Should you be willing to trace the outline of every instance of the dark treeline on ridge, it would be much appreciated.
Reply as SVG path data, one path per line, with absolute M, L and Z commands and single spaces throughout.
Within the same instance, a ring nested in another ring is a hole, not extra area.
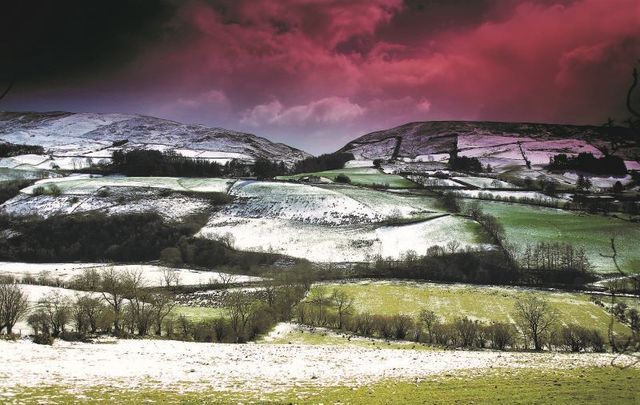
M 315 172 L 338 169 L 342 169 L 346 162 L 354 159 L 354 155 L 351 153 L 333 153 L 329 154 L 324 154 L 317 157 L 309 157 L 299 161 L 295 165 L 293 171 L 295 173 L 308 173 Z
M 600 175 L 623 175 L 627 174 L 626 166 L 622 158 L 616 156 L 608 155 L 598 158 L 594 157 L 593 154 L 583 152 L 574 157 L 563 154 L 556 155 L 551 159 L 549 164 L 546 168 L 549 170 L 560 171 L 572 170 Z

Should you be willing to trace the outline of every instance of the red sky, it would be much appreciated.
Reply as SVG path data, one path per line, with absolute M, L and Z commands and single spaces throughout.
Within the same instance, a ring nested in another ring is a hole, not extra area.
M 138 113 L 256 133 L 316 153 L 332 151 L 365 132 L 419 120 L 488 120 L 602 124 L 609 116 L 621 121 L 626 117 L 624 101 L 632 67 L 640 58 L 640 0 L 519 1 L 283 0 L 187 0 L 174 7 L 170 15 L 153 25 L 155 35 L 147 36 L 129 57 L 105 61 L 100 69 L 28 81 L 0 103 L 3 110 L 59 110 Z

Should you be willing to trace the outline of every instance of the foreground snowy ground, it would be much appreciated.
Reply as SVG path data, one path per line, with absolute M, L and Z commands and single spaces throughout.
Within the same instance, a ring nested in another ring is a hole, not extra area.
M 88 387 L 98 384 L 124 388 L 145 387 L 194 389 L 276 391 L 298 386 L 360 385 L 388 378 L 416 379 L 432 375 L 441 375 L 464 371 L 479 371 L 492 368 L 515 369 L 526 368 L 564 369 L 577 367 L 609 365 L 614 358 L 608 354 L 519 353 L 458 351 L 431 351 L 376 349 L 347 346 L 331 346 L 252 344 L 241 345 L 196 343 L 156 340 L 123 340 L 100 344 L 72 343 L 57 341 L 52 347 L 39 345 L 24 340 L 15 342 L 0 341 L 0 351 L 3 360 L 0 364 L 0 391 L 10 391 L 20 386 L 32 387 L 52 385 Z M 623 357 L 620 362 L 629 361 Z

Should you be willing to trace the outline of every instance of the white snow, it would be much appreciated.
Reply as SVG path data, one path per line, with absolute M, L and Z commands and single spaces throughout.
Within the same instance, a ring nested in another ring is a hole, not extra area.
M 63 282 L 68 282 L 87 269 L 91 268 L 101 271 L 108 268 L 112 268 L 118 273 L 131 272 L 141 272 L 145 285 L 152 287 L 164 285 L 164 272 L 173 272 L 179 277 L 180 285 L 202 285 L 220 281 L 222 276 L 228 274 L 214 271 L 203 271 L 184 268 L 171 268 L 163 266 L 146 264 L 134 265 L 91 263 L 34 263 L 12 262 L 0 262 L 0 275 L 11 275 L 18 278 L 28 275 L 36 277 L 40 275 L 46 275 L 53 280 L 58 279 Z M 249 282 L 263 280 L 258 277 L 242 275 L 233 275 L 234 282 Z
M 437 244 L 443 246 L 454 239 L 460 242 L 462 246 L 468 245 L 477 248 L 491 248 L 491 246 L 475 243 L 475 234 L 466 227 L 469 220 L 459 217 L 447 216 L 410 225 L 377 227 L 364 225 L 328 226 L 301 223 L 288 220 L 264 218 L 239 218 L 235 219 L 223 218 L 213 219 L 196 235 L 211 239 L 219 239 L 227 235 L 233 236 L 234 247 L 241 250 L 274 252 L 319 262 L 343 262 L 352 261 L 356 262 L 369 261 L 379 255 L 396 259 L 411 251 L 423 256 L 429 247 Z
M 467 370 L 481 371 L 492 368 L 525 368 L 558 369 L 609 365 L 615 356 L 606 354 L 517 353 L 484 351 L 431 351 L 376 349 L 352 346 L 329 346 L 254 344 L 241 345 L 200 343 L 158 340 L 119 340 L 105 344 L 72 343 L 57 340 L 53 346 L 38 345 L 25 340 L 14 342 L 0 340 L 0 350 L 3 360 L 0 364 L 0 388 L 9 393 L 17 386 L 29 387 L 59 385 L 80 388 L 102 385 L 120 388 L 156 387 L 192 390 L 207 389 L 263 392 L 284 390 L 290 387 L 311 386 L 362 385 L 384 379 L 398 379 L 409 380 L 428 376 L 450 374 Z M 626 355 L 617 359 L 624 364 L 632 360 Z

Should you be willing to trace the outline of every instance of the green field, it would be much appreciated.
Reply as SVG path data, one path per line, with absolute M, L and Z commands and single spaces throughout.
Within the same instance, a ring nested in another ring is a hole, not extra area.
M 285 180 L 297 180 L 303 177 L 313 175 L 327 178 L 333 181 L 339 174 L 343 174 L 347 176 L 351 179 L 351 184 L 363 186 L 382 186 L 390 188 L 415 188 L 416 184 L 398 175 L 383 173 L 374 168 L 346 168 L 310 173 L 305 173 L 288 176 L 279 176 L 278 179 Z
M 521 404 L 638 404 L 638 384 L 640 380 L 640 368 L 619 368 L 611 366 L 596 368 L 578 368 L 570 370 L 513 369 L 509 370 L 495 370 L 485 373 L 433 376 L 418 381 L 388 380 L 356 387 L 345 386 L 329 387 L 302 387 L 285 389 L 281 392 L 265 393 L 234 391 L 217 391 L 213 390 L 193 391 L 186 385 L 171 390 L 145 387 L 121 389 L 100 385 L 89 388 L 58 386 L 26 388 L 22 387 L 12 388 L 8 397 L 0 389 L 0 398 L 5 397 L 11 403 L 29 404 L 112 403 L 129 404 L 150 403 L 177 404 L 231 403 L 348 404 L 450 404 L 455 403 L 494 404 L 498 403 Z
M 616 272 L 612 261 L 600 255 L 611 255 L 610 238 L 615 237 L 619 257 L 618 259 L 623 271 L 640 273 L 640 224 L 614 218 L 549 208 L 536 207 L 520 204 L 513 204 L 497 202 L 481 202 L 483 210 L 497 217 L 504 226 L 508 242 L 523 246 L 528 243 L 533 244 L 540 242 L 551 242 L 570 243 L 577 247 L 584 247 L 594 271 L 602 273 Z
M 443 349 L 434 346 L 407 341 L 385 341 L 381 339 L 366 338 L 354 336 L 348 333 L 344 334 L 321 328 L 317 328 L 313 330 L 293 330 L 276 339 L 268 341 L 258 341 L 258 343 L 265 344 L 293 344 L 302 345 L 345 346 L 345 345 L 370 348 L 408 350 L 422 350 L 435 351 Z
M 371 281 L 346 284 L 325 284 L 313 286 L 317 288 L 324 288 L 328 294 L 335 289 L 344 291 L 353 297 L 356 311 L 387 315 L 404 314 L 416 317 L 423 308 L 434 311 L 442 320 L 451 321 L 457 318 L 466 317 L 483 321 L 513 322 L 514 305 L 518 297 L 522 297 L 531 292 L 523 289 L 500 287 L 476 287 L 468 285 L 443 285 L 427 283 L 405 282 L 377 282 Z M 533 293 L 549 300 L 551 304 L 559 313 L 561 322 L 565 324 L 574 323 L 596 329 L 606 337 L 610 318 L 609 313 L 591 301 L 589 295 L 581 293 L 568 293 L 537 291 Z M 616 322 L 615 331 L 622 334 L 630 334 L 630 329 L 625 325 Z
M 224 308 L 191 307 L 185 306 L 176 306 L 170 314 L 169 316 L 174 319 L 176 319 L 180 316 L 183 316 L 189 320 L 193 322 L 208 321 L 221 317 L 225 316 L 226 312 Z

